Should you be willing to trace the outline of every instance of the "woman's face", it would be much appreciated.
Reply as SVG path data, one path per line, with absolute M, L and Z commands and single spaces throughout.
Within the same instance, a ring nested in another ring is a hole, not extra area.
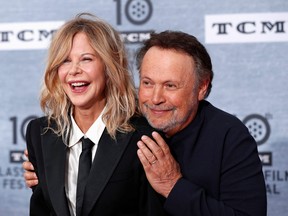
M 91 46 L 85 33 L 79 32 L 74 36 L 73 41 L 72 47 L 65 61 L 61 65 L 58 70 L 58 75 L 62 86 L 65 92 L 74 106 L 75 106 L 75 110 L 80 109 L 88 110 L 93 109 L 102 110 L 104 107 L 106 102 L 105 97 L 105 85 L 106 81 L 105 74 L 105 67 L 103 62 L 95 51 Z

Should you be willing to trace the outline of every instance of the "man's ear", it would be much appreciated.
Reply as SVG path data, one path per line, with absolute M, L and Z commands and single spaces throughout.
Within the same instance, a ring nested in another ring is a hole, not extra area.
M 198 97 L 198 101 L 200 101 L 204 99 L 209 85 L 210 80 L 209 82 L 209 80 L 205 80 L 200 86 L 199 88 Z

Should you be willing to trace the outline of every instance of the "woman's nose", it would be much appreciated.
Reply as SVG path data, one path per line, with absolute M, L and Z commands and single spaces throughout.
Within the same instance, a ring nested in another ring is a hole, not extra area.
M 79 62 L 75 62 L 77 63 L 72 63 L 70 68 L 69 69 L 68 73 L 71 75 L 74 75 L 81 72 L 81 68 Z

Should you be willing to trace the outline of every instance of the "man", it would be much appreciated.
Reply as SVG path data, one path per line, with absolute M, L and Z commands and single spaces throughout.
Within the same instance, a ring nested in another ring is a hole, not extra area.
M 208 96 L 211 90 L 213 76 L 211 59 L 204 46 L 193 36 L 180 32 L 167 31 L 157 34 L 153 34 L 150 39 L 145 42 L 137 57 L 140 72 L 139 105 L 143 114 L 154 128 L 164 132 L 165 136 L 161 137 L 157 132 L 153 132 L 153 140 L 144 135 L 138 143 L 139 149 L 137 153 L 146 173 L 147 178 L 154 189 L 165 198 L 163 206 L 166 212 L 170 215 L 188 216 L 193 215 L 205 216 L 212 215 L 250 215 L 259 216 L 266 215 L 266 192 L 261 163 L 258 156 L 257 146 L 254 140 L 243 123 L 235 117 L 214 107 L 204 99 Z

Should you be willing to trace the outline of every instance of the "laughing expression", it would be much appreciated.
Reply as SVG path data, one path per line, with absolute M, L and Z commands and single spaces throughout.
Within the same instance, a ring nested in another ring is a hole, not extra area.
M 61 65 L 58 70 L 58 75 L 62 86 L 65 92 L 76 109 L 97 109 L 102 110 L 106 103 L 105 96 L 105 67 L 100 57 L 91 46 L 87 37 L 84 33 L 81 32 L 74 35 L 72 47 L 66 59 Z

